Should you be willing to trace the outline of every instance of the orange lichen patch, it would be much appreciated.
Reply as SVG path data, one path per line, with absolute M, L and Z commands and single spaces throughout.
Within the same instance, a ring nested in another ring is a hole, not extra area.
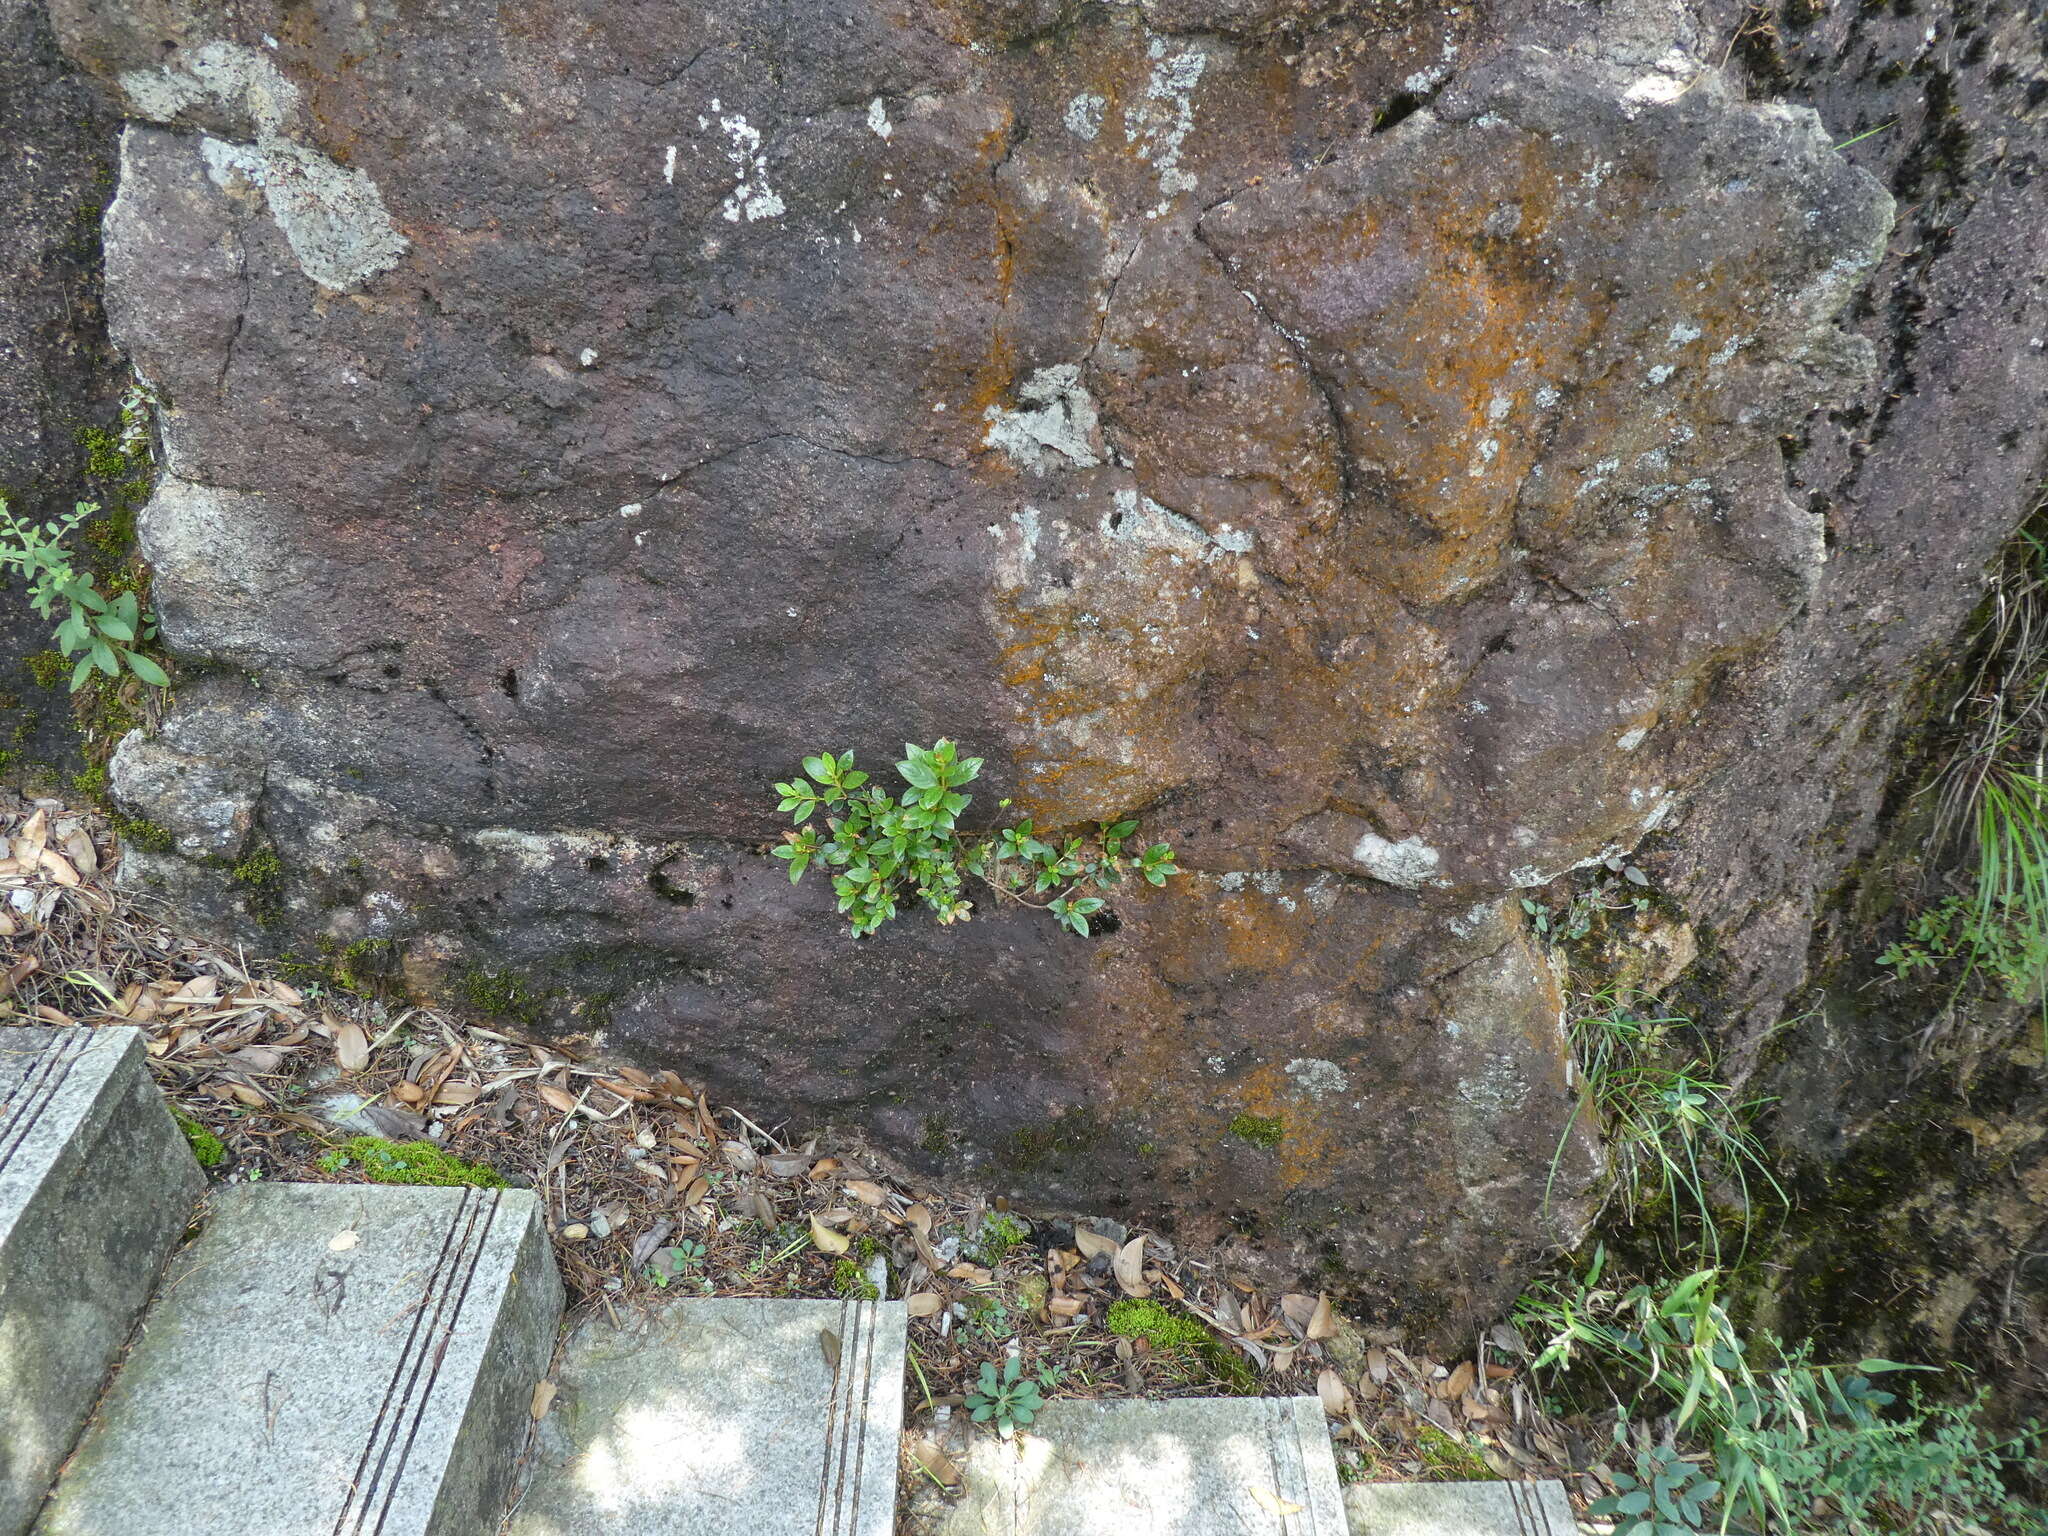
M 1313 1099 L 1298 1091 L 1279 1065 L 1268 1063 L 1255 1069 L 1234 1084 L 1235 1114 L 1249 1115 L 1267 1123 L 1278 1121 L 1279 1134 L 1265 1150 L 1274 1159 L 1276 1182 L 1286 1191 L 1327 1182 L 1332 1171 L 1351 1149 L 1330 1132 Z M 1221 1129 L 1226 1137 L 1230 1135 L 1228 1120 Z M 1259 1141 L 1270 1139 L 1261 1133 Z

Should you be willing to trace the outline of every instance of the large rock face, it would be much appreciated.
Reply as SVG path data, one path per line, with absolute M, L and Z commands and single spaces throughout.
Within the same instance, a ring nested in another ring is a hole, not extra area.
M 113 416 L 122 369 L 108 341 L 100 300 L 97 222 L 112 190 L 118 120 L 101 93 L 62 56 L 41 0 L 0 0 L 0 207 L 6 210 L 4 239 L 0 239 L 0 493 L 15 514 L 40 523 L 71 510 L 78 499 L 109 500 L 88 482 L 89 456 L 78 439 L 81 429 L 104 427 Z M 0 575 L 0 780 L 12 781 L 41 769 L 81 766 L 65 688 L 28 666 L 27 657 L 51 648 L 52 622 L 30 610 L 20 578 Z
M 1805 108 L 1746 101 L 1684 9 L 1639 3 L 1575 28 L 1498 8 L 1184 0 L 1121 7 L 556 3 L 521 8 L 56 0 L 67 47 L 116 89 L 130 118 L 106 250 L 116 335 L 164 399 L 165 475 L 141 530 L 169 645 L 192 663 L 162 735 L 128 740 L 114 766 L 121 797 L 177 834 L 177 854 L 135 863 L 191 907 L 272 946 L 393 940 L 415 986 L 515 971 L 554 1029 L 603 1028 L 607 1047 L 804 1121 L 831 1119 L 1020 1195 L 1238 1231 L 1435 1315 L 1487 1313 L 1542 1245 L 1577 1231 L 1594 1151 L 1566 1130 L 1573 1108 L 1558 981 L 1525 927 L 1519 895 L 1670 827 L 1748 772 L 1763 698 L 1775 731 L 1809 705 L 1783 679 L 1829 598 L 1829 504 L 1793 482 L 1787 459 L 1876 378 L 1876 354 L 1843 312 L 1885 250 L 1893 201 Z M 770 786 L 808 749 L 853 747 L 870 766 L 943 733 L 989 756 L 986 786 L 1053 827 L 1134 814 L 1192 871 L 1163 891 L 1116 897 L 1114 931 L 1084 941 L 989 902 L 965 929 L 912 916 L 854 945 L 821 890 L 783 881 Z M 224 868 L 268 844 L 287 874 L 255 902 Z M 1276 1146 L 1230 1133 L 1241 1114 L 1280 1122 Z

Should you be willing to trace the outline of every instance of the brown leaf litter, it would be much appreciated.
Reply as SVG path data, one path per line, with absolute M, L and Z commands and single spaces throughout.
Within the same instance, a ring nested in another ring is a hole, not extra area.
M 1384 1478 L 1473 1475 L 1479 1459 L 1499 1477 L 1563 1476 L 1577 1494 L 1587 1457 L 1530 1393 L 1513 1330 L 1496 1327 L 1468 1358 L 1446 1363 L 1404 1349 L 1400 1331 L 1363 1328 L 1339 1316 L 1326 1296 L 1265 1296 L 1206 1256 L 1110 1222 L 1024 1217 L 969 1191 L 919 1186 L 865 1151 L 772 1131 L 677 1076 L 595 1061 L 578 1041 L 542 1041 L 441 1010 L 362 996 L 185 934 L 172 916 L 118 887 L 121 846 L 97 811 L 0 793 L 0 1025 L 138 1026 L 165 1096 L 224 1143 L 216 1180 L 351 1181 L 361 1170 L 320 1161 L 351 1134 L 429 1140 L 540 1195 L 565 1283 L 578 1304 L 621 1309 L 665 1295 L 832 1296 L 881 1284 L 905 1299 L 913 1322 L 905 1480 L 933 1489 L 953 1483 L 968 1415 L 957 1411 L 980 1363 L 1014 1347 L 1031 1370 L 1056 1370 L 1055 1396 L 1162 1398 L 1238 1390 L 1321 1398 L 1347 1475 Z M 1246 1368 L 1220 1374 L 1213 1361 L 1106 1333 L 1108 1307 L 1123 1298 L 1153 1298 L 1199 1318 Z M 544 1415 L 554 1393 L 543 1383 L 532 1410 Z

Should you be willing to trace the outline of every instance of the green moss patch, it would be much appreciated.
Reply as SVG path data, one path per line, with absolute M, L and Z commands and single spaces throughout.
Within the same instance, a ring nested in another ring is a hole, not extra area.
M 381 1184 L 450 1187 L 505 1188 L 507 1180 L 489 1167 L 464 1161 L 427 1141 L 395 1142 L 372 1136 L 357 1136 L 344 1141 L 321 1156 L 315 1165 L 328 1174 L 357 1173 L 362 1181 Z
M 1233 1118 L 1228 1127 L 1228 1134 L 1249 1144 L 1270 1150 L 1277 1147 L 1284 1138 L 1284 1124 L 1280 1117 L 1268 1117 L 1241 1112 Z
M 1180 1354 L 1198 1360 L 1218 1386 L 1236 1395 L 1254 1395 L 1260 1390 L 1256 1375 L 1245 1359 L 1218 1339 L 1210 1329 L 1193 1317 L 1174 1311 L 1156 1300 L 1125 1298 L 1111 1304 L 1106 1317 L 1107 1328 L 1115 1336 L 1145 1340 L 1157 1355 Z
M 170 1112 L 189 1145 L 196 1159 L 204 1167 L 213 1169 L 226 1161 L 226 1148 L 220 1138 L 191 1115 L 173 1105 Z

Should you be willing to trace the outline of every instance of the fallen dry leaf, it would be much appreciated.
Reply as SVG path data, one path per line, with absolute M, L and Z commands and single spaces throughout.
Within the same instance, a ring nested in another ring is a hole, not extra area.
M 359 1241 L 359 1233 L 352 1229 L 343 1231 L 330 1240 L 328 1246 L 329 1252 L 343 1252 L 355 1248 Z
M 1351 1395 L 1335 1370 L 1325 1367 L 1319 1374 L 1317 1380 L 1317 1394 L 1327 1415 L 1334 1419 L 1341 1419 L 1349 1411 Z
M 910 1318 L 921 1318 L 933 1316 L 943 1309 L 944 1301 L 939 1294 L 932 1292 L 919 1292 L 905 1298 L 905 1309 Z
M 1302 1512 L 1304 1506 L 1285 1499 L 1272 1491 L 1256 1485 L 1247 1485 L 1249 1494 L 1263 1509 L 1277 1517 L 1284 1517 Z
M 545 1416 L 557 1395 L 558 1388 L 554 1382 L 544 1380 L 536 1384 L 533 1391 L 530 1404 L 530 1417 L 537 1421 Z
M 359 1072 L 366 1068 L 370 1059 L 369 1042 L 366 1033 L 360 1025 L 350 1022 L 342 1026 L 334 1036 L 337 1059 L 343 1071 L 349 1073 Z
M 850 1195 L 872 1207 L 881 1207 L 886 1196 L 882 1186 L 871 1181 L 863 1180 L 850 1180 L 843 1186 Z
M 1471 1389 L 1476 1373 L 1471 1361 L 1460 1362 L 1441 1385 L 1439 1395 L 1447 1400 L 1455 1401 L 1463 1397 Z
M 577 1106 L 576 1097 L 561 1087 L 550 1084 L 541 1084 L 537 1090 L 541 1099 L 551 1107 L 565 1114 L 573 1113 Z
M 912 1453 L 924 1470 L 943 1486 L 950 1488 L 958 1484 L 961 1474 L 958 1467 L 939 1446 L 920 1435 L 911 1442 Z
M 1078 1224 L 1074 1228 L 1075 1245 L 1084 1259 L 1092 1259 L 1099 1256 L 1106 1256 L 1114 1260 L 1120 1246 L 1113 1240 Z
M 850 1240 L 844 1235 L 826 1226 L 814 1212 L 809 1220 L 811 1234 L 814 1245 L 822 1252 L 833 1255 L 845 1254 L 850 1248 Z
M 1120 1288 L 1129 1296 L 1136 1298 L 1150 1297 L 1152 1289 L 1143 1279 L 1143 1257 L 1145 1238 L 1142 1234 L 1132 1239 L 1117 1251 L 1112 1266 L 1114 1275 Z
M 1333 1307 L 1327 1293 L 1319 1296 L 1306 1328 L 1307 1338 L 1312 1341 L 1323 1341 L 1334 1337 L 1338 1331 Z

